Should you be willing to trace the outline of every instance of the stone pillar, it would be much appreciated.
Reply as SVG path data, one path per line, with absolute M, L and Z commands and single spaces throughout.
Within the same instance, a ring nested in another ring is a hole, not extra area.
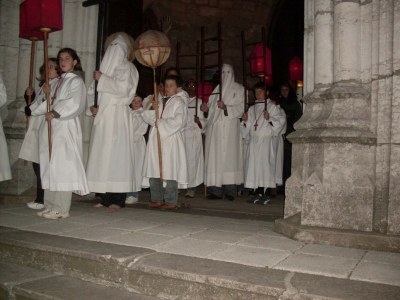
M 3 126 L 7 139 L 10 157 L 13 179 L 0 183 L 0 194 L 20 194 L 34 185 L 35 181 L 31 163 L 25 164 L 18 157 L 24 136 L 25 120 L 24 114 L 20 110 L 24 105 L 23 95 L 28 83 L 28 78 L 30 58 L 30 41 L 18 39 L 19 27 L 19 0 L 5 0 L 0 2 L 0 20 L 6 20 L 7 27 L 3 26 L 0 29 L 0 58 L 0 68 L 4 73 L 4 78 L 8 94 L 7 117 L 3 119 Z M 56 56 L 60 48 L 68 47 L 75 49 L 80 57 L 85 73 L 85 80 L 87 87 L 90 83 L 95 65 L 96 35 L 98 7 L 94 6 L 85 8 L 81 5 L 83 1 L 65 0 L 63 4 L 63 30 L 49 35 L 49 56 Z M 84 142 L 84 157 L 86 157 L 90 134 L 91 117 L 82 116 L 82 126 Z M 39 67 L 43 62 L 43 45 L 40 41 L 37 46 L 34 71 L 34 75 L 37 76 Z

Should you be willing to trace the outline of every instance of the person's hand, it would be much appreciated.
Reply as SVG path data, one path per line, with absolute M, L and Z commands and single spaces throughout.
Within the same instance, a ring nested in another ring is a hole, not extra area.
M 43 85 L 43 90 L 45 93 L 46 94 L 50 94 L 51 91 L 50 86 L 49 84 L 45 83 Z
M 200 110 L 203 112 L 208 112 L 209 109 L 208 108 L 207 103 L 205 103 L 203 102 L 200 107 Z
M 29 117 L 30 115 L 31 117 L 31 110 L 29 106 L 27 106 L 29 105 L 25 106 L 25 115 Z
M 34 89 L 29 87 L 28 87 L 25 92 L 27 96 L 32 96 L 34 92 Z
M 242 117 L 243 122 L 247 122 L 248 120 L 248 112 L 245 112 Z
M 226 108 L 226 106 L 222 100 L 219 100 L 217 103 L 218 108 L 225 110 Z
M 47 112 L 45 115 L 45 117 L 46 121 L 50 122 L 54 117 L 53 113 L 51 112 Z
M 264 111 L 264 118 L 267 120 L 269 120 L 270 116 L 271 115 L 267 112 L 269 111 Z
M 90 110 L 91 112 L 93 117 L 95 117 L 96 116 L 98 111 L 98 107 L 92 106 L 91 105 Z
M 96 70 L 96 72 L 95 70 L 93 76 L 94 80 L 99 81 L 100 78 L 102 74 L 102 72 Z

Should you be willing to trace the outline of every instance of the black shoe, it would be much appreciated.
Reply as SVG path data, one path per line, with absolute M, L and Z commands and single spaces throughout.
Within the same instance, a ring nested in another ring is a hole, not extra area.
M 225 198 L 229 201 L 234 201 L 234 197 L 230 195 L 225 195 Z
M 266 205 L 270 203 L 271 199 L 269 196 L 264 196 L 266 195 L 262 196 L 257 202 L 254 203 L 262 205 Z
M 252 198 L 246 201 L 246 202 L 254 204 L 259 204 L 259 203 L 261 200 L 262 199 L 262 195 L 260 194 L 255 194 Z
M 219 200 L 223 198 L 221 197 L 213 194 L 209 194 L 207 197 L 207 199 L 212 200 Z

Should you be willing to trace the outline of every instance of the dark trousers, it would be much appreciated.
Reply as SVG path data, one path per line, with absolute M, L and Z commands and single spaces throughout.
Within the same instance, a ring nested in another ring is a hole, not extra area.
M 233 184 L 234 185 L 222 185 L 222 187 L 210 186 L 208 188 L 209 193 L 215 195 L 219 197 L 223 197 L 225 195 L 236 197 L 237 195 L 237 186 Z
M 120 206 L 121 208 L 125 207 L 125 205 L 126 193 L 96 193 L 96 197 L 97 196 L 101 198 L 101 202 L 100 202 L 103 206 L 108 207 L 113 204 Z
M 36 163 L 33 162 L 32 164 L 34 172 L 36 176 L 36 187 L 37 185 L 36 192 L 36 198 L 34 202 L 39 203 L 44 203 L 44 190 L 42 189 L 40 171 L 40 164 Z

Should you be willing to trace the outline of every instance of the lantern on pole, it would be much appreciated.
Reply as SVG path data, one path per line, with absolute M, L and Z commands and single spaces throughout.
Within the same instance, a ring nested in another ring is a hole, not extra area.
M 253 49 L 252 49 L 249 57 L 251 74 L 254 76 L 259 76 L 265 81 L 266 77 L 272 79 L 272 72 L 271 53 L 270 49 L 266 47 L 264 43 L 257 43 Z M 267 82 L 269 84 L 273 82 Z
M 26 0 L 26 8 L 29 13 L 28 23 L 31 30 L 43 32 L 44 50 L 45 78 L 45 84 L 48 85 L 49 83 L 49 76 L 48 53 L 48 34 L 55 31 L 62 30 L 62 0 Z M 51 150 L 52 146 L 51 139 L 51 122 L 47 122 L 48 126 L 49 154 L 50 159 L 51 157 Z M 47 112 L 51 112 L 51 102 L 50 95 L 47 91 L 45 94 L 47 103 Z
M 162 163 L 162 159 L 161 142 L 160 135 L 158 127 L 159 111 L 158 104 L 158 95 L 156 77 L 156 68 L 164 63 L 169 58 L 171 51 L 170 42 L 167 36 L 163 33 L 158 31 L 152 30 L 148 30 L 140 35 L 136 40 L 134 45 L 136 59 L 143 65 L 149 67 L 153 69 L 153 82 L 154 90 L 153 107 L 155 111 L 156 119 L 156 125 L 158 149 L 159 164 L 160 174 L 160 180 L 163 181 Z
M 302 60 L 298 57 L 294 57 L 294 58 L 290 60 L 289 64 L 290 80 L 301 81 L 302 81 L 303 77 L 303 64 Z
M 198 85 L 197 97 L 202 99 L 203 104 L 204 103 L 208 103 L 210 95 L 212 94 L 213 90 L 213 86 L 207 81 L 203 82 L 199 82 Z
M 29 72 L 29 82 L 28 86 L 31 91 L 33 88 L 33 72 L 35 56 L 36 41 L 43 40 L 44 37 L 43 32 L 39 31 L 32 30 L 29 21 L 29 13 L 27 9 L 27 3 L 23 1 L 20 5 L 19 36 L 21 38 L 26 39 L 31 41 L 30 67 Z M 28 101 L 27 106 L 31 105 L 32 99 L 32 95 L 31 92 L 28 96 Z M 26 117 L 26 130 L 29 125 L 29 117 Z

